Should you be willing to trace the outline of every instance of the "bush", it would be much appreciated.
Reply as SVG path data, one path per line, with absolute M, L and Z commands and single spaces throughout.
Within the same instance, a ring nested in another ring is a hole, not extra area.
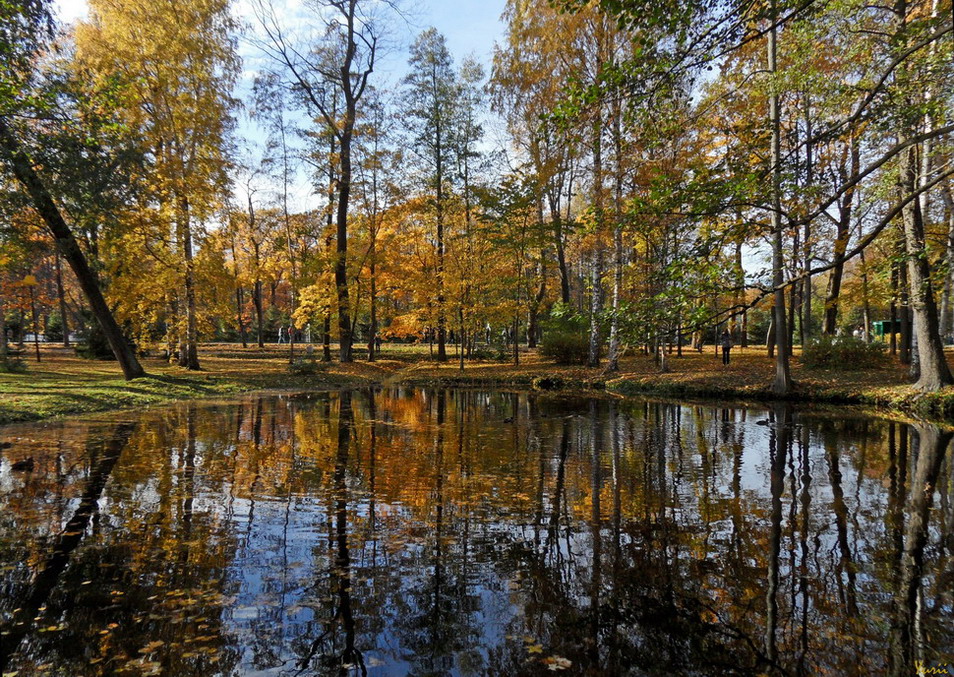
M 93 321 L 88 327 L 85 333 L 85 341 L 75 347 L 75 351 L 78 356 L 88 359 L 95 360 L 115 360 L 115 356 L 103 330 L 98 322 Z M 137 350 L 136 344 L 129 336 L 128 326 L 123 332 L 126 342 L 133 350 Z
M 52 312 L 46 325 L 44 332 L 46 340 L 50 342 L 59 342 L 63 340 L 63 325 L 61 315 L 57 312 Z
M 503 361 L 512 355 L 501 346 L 491 346 L 480 346 L 473 349 L 468 357 L 473 360 Z
M 584 320 L 578 317 L 567 315 L 555 317 L 546 323 L 540 347 L 540 354 L 553 360 L 559 364 L 584 364 L 588 361 L 589 347 L 588 334 Z
M 294 374 L 305 375 L 317 374 L 321 370 L 314 351 L 313 346 L 309 345 L 304 355 L 294 360 L 289 366 L 289 371 Z
M 823 336 L 809 342 L 802 353 L 802 362 L 805 367 L 811 369 L 831 369 L 849 371 L 883 366 L 886 362 L 885 344 L 880 342 L 866 343 L 860 339 L 852 337 L 837 337 Z
M 0 359 L 0 373 L 23 373 L 27 371 L 27 365 L 23 360 L 16 357 L 9 356 L 5 359 Z
M 539 376 L 541 377 L 536 377 L 531 381 L 531 385 L 534 389 L 543 390 L 556 390 L 566 387 L 566 381 L 562 378 L 558 376 Z

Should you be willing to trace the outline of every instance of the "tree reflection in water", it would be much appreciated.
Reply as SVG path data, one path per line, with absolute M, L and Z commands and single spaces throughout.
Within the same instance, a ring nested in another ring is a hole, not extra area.
M 547 396 L 527 393 L 399 389 L 254 397 L 223 404 L 198 405 L 0 431 L 37 461 L 33 474 L 10 474 L 8 460 L 0 461 L 0 515 L 2 671 L 54 675 L 258 675 L 543 674 L 563 668 L 571 674 L 912 674 L 916 662 L 943 663 L 954 647 L 950 433 L 925 425 L 910 426 L 851 414 L 832 417 L 778 405 L 766 410 Z

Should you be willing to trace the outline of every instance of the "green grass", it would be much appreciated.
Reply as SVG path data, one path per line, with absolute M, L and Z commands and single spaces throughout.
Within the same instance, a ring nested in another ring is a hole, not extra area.
M 319 373 L 307 376 L 296 376 L 288 373 L 287 356 L 276 351 L 239 354 L 234 358 L 221 358 L 206 354 L 201 355 L 202 371 L 191 372 L 155 359 L 143 360 L 149 376 L 131 381 L 124 381 L 116 362 L 84 360 L 61 349 L 44 347 L 41 363 L 26 361 L 27 371 L 16 373 L 0 373 L 0 424 L 39 420 L 54 416 L 149 406 L 178 400 L 213 397 L 260 389 L 337 387 L 367 383 L 375 380 L 359 370 L 335 365 L 324 365 Z

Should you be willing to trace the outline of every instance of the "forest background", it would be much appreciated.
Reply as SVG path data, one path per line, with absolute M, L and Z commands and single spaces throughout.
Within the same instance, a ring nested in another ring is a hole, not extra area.
M 268 0 L 252 0 L 239 11 L 226 0 L 91 0 L 87 17 L 69 25 L 56 24 L 43 0 L 0 3 L 0 360 L 6 370 L 20 370 L 27 337 L 70 342 L 79 335 L 88 355 L 113 354 L 127 379 L 144 376 L 143 355 L 161 355 L 188 370 L 200 370 L 200 344 L 231 342 L 253 350 L 281 340 L 295 371 L 326 361 L 377 360 L 380 340 L 428 346 L 415 354 L 454 364 L 532 355 L 617 372 L 626 353 L 651 356 L 658 372 L 671 370 L 670 356 L 706 343 L 765 344 L 764 379 L 775 396 L 793 393 L 792 359 L 855 367 L 884 365 L 887 351 L 905 368 L 918 392 L 939 391 L 953 382 L 943 349 L 954 331 L 951 287 L 954 240 L 952 81 L 954 19 L 950 3 L 932 0 L 874 5 L 851 0 L 692 2 L 508 0 L 490 64 L 456 55 L 435 28 L 415 33 L 412 8 L 390 0 L 313 0 L 288 8 Z M 398 83 L 381 76 L 382 58 L 408 63 Z M 239 54 L 255 54 L 251 70 Z M 305 184 L 309 201 L 294 198 Z M 252 75 L 254 87 L 235 88 Z

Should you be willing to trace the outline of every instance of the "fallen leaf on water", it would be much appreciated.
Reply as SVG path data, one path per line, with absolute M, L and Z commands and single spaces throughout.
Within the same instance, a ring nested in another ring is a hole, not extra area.
M 572 665 L 572 661 L 563 657 L 554 655 L 547 658 L 542 661 L 551 671 L 557 671 L 569 669 Z
M 538 653 L 542 653 L 544 647 L 540 644 L 534 644 L 526 646 L 529 653 L 534 654 Z

